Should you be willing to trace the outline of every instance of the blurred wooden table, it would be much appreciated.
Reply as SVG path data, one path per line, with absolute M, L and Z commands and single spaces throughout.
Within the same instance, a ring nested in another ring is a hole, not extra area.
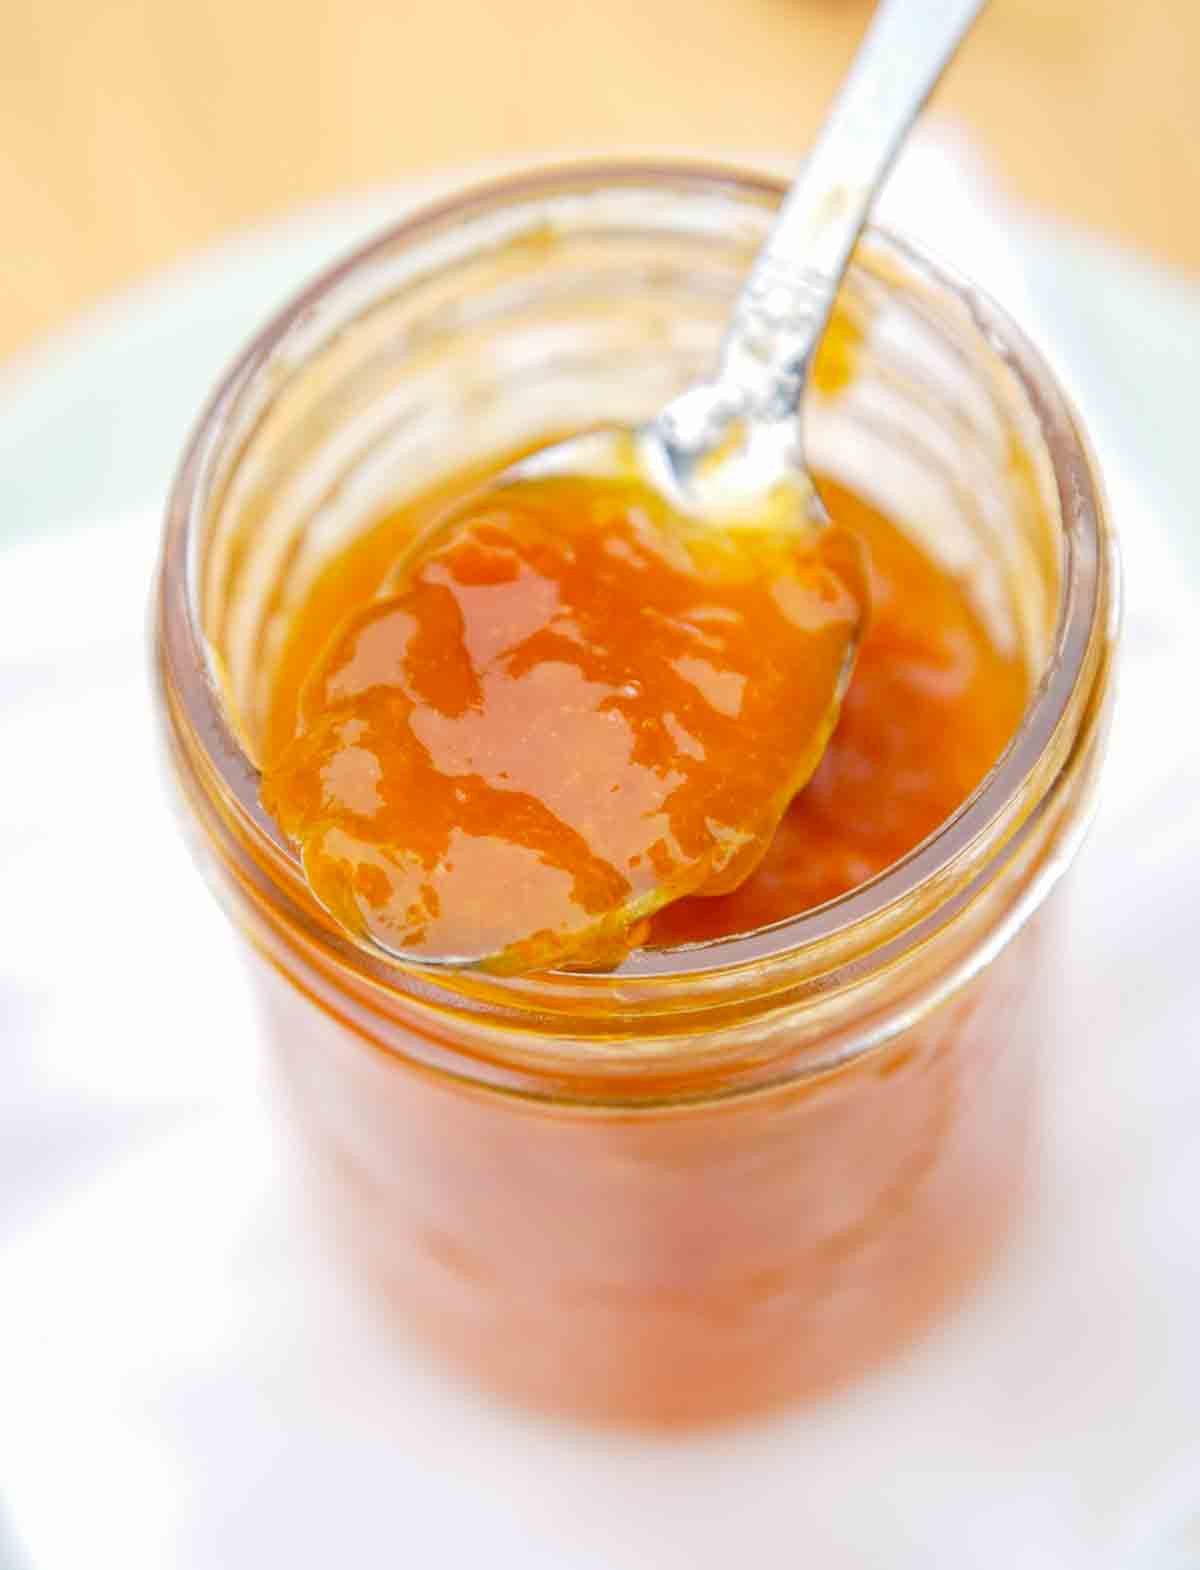
M 0 210 L 8 238 L 0 248 L 0 357 L 29 343 L 98 297 L 240 225 L 348 188 L 481 158 L 652 144 L 754 150 L 802 148 L 870 13 L 868 0 L 221 0 L 5 0 L 0 16 Z M 1189 268 L 1200 269 L 1200 0 L 994 0 L 938 101 L 978 133 L 1011 186 L 1030 201 Z

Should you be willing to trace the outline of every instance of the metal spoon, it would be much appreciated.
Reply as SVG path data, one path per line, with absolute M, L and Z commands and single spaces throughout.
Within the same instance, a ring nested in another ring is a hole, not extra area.
M 537 780 L 525 783 L 523 758 L 541 756 L 524 691 L 495 735 L 486 726 L 488 706 L 480 695 L 462 712 L 421 687 L 396 693 L 382 720 L 368 706 L 346 726 L 339 708 L 320 716 L 276 763 L 269 785 L 281 813 L 302 804 L 293 824 L 312 889 L 338 920 L 393 955 L 422 963 L 513 970 L 566 962 L 610 963 L 637 924 L 670 899 L 732 887 L 751 870 L 792 795 L 806 783 L 830 734 L 853 663 L 857 630 L 822 597 L 788 625 L 796 660 L 773 662 L 810 685 L 788 687 L 787 717 L 800 727 L 793 757 L 784 746 L 764 748 L 763 798 L 744 805 L 744 822 L 709 817 L 709 780 L 637 766 L 633 824 L 611 825 L 610 727 L 621 719 L 608 699 L 594 710 L 576 694 L 563 710 L 572 721 L 558 738 L 575 760 L 553 809 Z M 708 534 L 707 550 L 738 521 L 750 521 L 768 545 L 775 530 L 821 531 L 830 522 L 802 458 L 800 408 L 817 347 L 871 203 L 911 123 L 985 0 L 882 0 L 849 78 L 738 299 L 714 376 L 686 390 L 640 428 L 606 429 L 553 445 L 519 462 L 414 541 L 397 563 L 377 602 L 328 651 L 314 690 L 342 696 L 374 692 L 374 648 L 387 645 L 391 671 L 426 613 L 422 571 L 456 575 L 441 552 L 478 546 L 473 534 L 492 494 L 609 477 L 638 485 L 641 524 L 660 511 Z M 674 713 L 656 712 L 658 686 L 669 695 L 680 661 L 654 644 L 655 698 L 636 716 L 638 736 L 674 735 Z M 381 795 L 356 773 L 376 733 L 400 737 L 395 788 Z M 481 695 L 493 679 L 508 703 L 529 673 L 492 672 L 485 656 L 464 644 L 458 651 Z M 566 833 L 552 856 L 541 828 L 528 840 L 530 800 Z M 772 597 L 790 571 L 793 591 L 805 594 L 789 552 L 770 567 Z M 420 813 L 410 811 L 404 790 L 423 792 L 435 833 L 427 845 Z M 754 666 L 753 693 L 775 692 L 779 672 Z M 493 888 L 495 910 L 463 892 L 464 880 Z M 604 868 L 587 897 L 575 895 L 596 861 Z M 764 627 L 776 627 L 776 609 L 753 602 Z M 669 856 L 663 846 L 694 841 L 699 848 Z M 468 817 L 441 841 L 447 820 L 459 811 Z M 727 735 L 717 771 L 733 767 Z M 308 801 L 323 801 L 322 814 L 305 821 Z M 510 834 L 504 811 L 516 812 L 521 832 Z M 486 847 L 472 872 L 467 847 Z M 817 556 L 838 538 L 821 532 Z M 596 628 L 589 650 L 605 642 L 606 629 Z M 356 827 L 364 813 L 372 821 L 364 838 Z M 676 817 L 693 827 L 676 835 Z
M 631 451 L 639 474 L 678 509 L 720 523 L 735 513 L 754 512 L 782 494 L 813 524 L 829 522 L 803 458 L 800 413 L 815 354 L 867 214 L 906 134 L 986 0 L 882 0 L 849 75 L 738 297 L 713 377 L 681 392 L 656 417 L 634 430 L 604 430 L 569 439 L 522 460 L 494 483 L 567 473 L 586 475 L 629 469 Z

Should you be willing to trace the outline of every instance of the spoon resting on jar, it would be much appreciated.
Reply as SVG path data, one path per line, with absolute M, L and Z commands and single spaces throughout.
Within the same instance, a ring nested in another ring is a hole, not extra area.
M 639 941 L 653 913 L 685 895 L 723 895 L 739 885 L 759 863 L 787 806 L 815 770 L 835 724 L 868 608 L 867 565 L 853 536 L 831 524 L 803 461 L 799 413 L 813 358 L 867 211 L 907 129 L 985 0 L 884 0 L 847 83 L 736 304 L 714 377 L 683 392 L 639 428 L 591 431 L 532 453 L 421 534 L 396 563 L 379 597 L 343 622 L 302 687 L 295 738 L 263 771 L 262 802 L 300 852 L 311 890 L 346 930 L 404 961 L 513 973 L 559 965 L 613 965 Z

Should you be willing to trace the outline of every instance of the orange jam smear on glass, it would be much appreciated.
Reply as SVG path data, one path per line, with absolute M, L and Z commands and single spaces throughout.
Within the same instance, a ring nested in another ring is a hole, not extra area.
M 557 478 L 514 482 L 468 499 L 399 559 L 380 596 L 353 607 L 318 653 L 299 691 L 292 737 L 264 770 L 263 801 L 301 851 L 310 887 L 344 927 L 368 933 L 389 950 L 510 972 L 561 963 L 612 963 L 645 935 L 647 916 L 685 894 L 716 896 L 737 889 L 766 853 L 783 814 L 826 750 L 864 619 L 866 592 L 862 552 L 853 536 L 836 527 L 816 531 L 764 517 L 721 528 L 681 517 L 636 478 Z
M 1001 651 L 958 580 L 866 502 L 831 482 L 821 487 L 838 527 L 802 554 L 766 534 L 750 548 L 716 536 L 699 548 L 663 531 L 639 498 L 590 482 L 563 482 L 485 508 L 475 525 L 425 556 L 398 596 L 387 589 L 396 564 L 423 530 L 479 485 L 488 470 L 475 468 L 382 520 L 330 561 L 295 614 L 272 689 L 263 745 L 265 805 L 303 850 L 312 888 L 341 921 L 398 948 L 426 942 L 445 953 L 494 953 L 524 934 L 496 968 L 524 969 L 565 958 L 605 964 L 638 942 L 667 946 L 745 933 L 812 908 L 872 878 L 931 834 L 973 791 L 1015 731 L 1028 695 L 1028 670 L 1019 653 Z M 867 598 L 871 609 L 839 718 L 829 699 Z M 396 842 L 417 853 L 417 868 L 390 853 Z M 581 804 L 598 802 L 607 817 L 583 821 Z

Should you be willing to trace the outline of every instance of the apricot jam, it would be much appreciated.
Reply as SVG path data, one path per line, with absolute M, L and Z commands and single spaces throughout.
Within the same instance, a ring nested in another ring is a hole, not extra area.
M 728 528 L 678 517 L 646 485 L 624 477 L 513 482 L 467 499 L 397 566 L 379 598 L 350 610 L 315 660 L 299 695 L 296 736 L 264 770 L 263 802 L 302 851 L 308 884 L 343 925 L 400 954 L 484 963 L 497 972 L 539 969 L 562 960 L 612 963 L 645 933 L 645 917 L 686 893 L 714 895 L 738 888 L 766 852 L 784 811 L 820 759 L 836 717 L 866 609 L 861 555 L 852 534 L 756 519 Z
M 839 527 L 815 543 L 704 532 L 697 543 L 666 530 L 643 493 L 624 484 L 555 481 L 495 494 L 401 595 L 387 592 L 387 578 L 409 543 L 453 498 L 446 487 L 385 519 L 329 565 L 294 622 L 270 710 L 263 799 L 287 833 L 304 844 L 308 881 L 347 927 L 364 924 L 399 947 L 470 954 L 509 948 L 508 970 L 573 958 L 617 960 L 631 939 L 673 945 L 744 933 L 807 910 L 873 877 L 932 833 L 974 789 L 1012 735 L 1029 692 L 1022 659 L 997 648 L 959 583 L 879 514 L 842 488 L 826 486 Z M 839 725 L 831 700 L 865 608 L 873 607 Z M 403 842 L 418 870 L 412 876 L 392 848 Z M 595 919 L 588 945 L 567 940 Z M 858 541 L 869 562 L 869 590 L 862 583 Z

